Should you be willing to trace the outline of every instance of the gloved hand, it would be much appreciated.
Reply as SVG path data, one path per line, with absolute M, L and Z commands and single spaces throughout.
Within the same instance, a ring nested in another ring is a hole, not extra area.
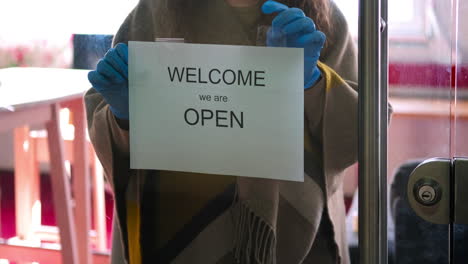
M 266 14 L 279 13 L 273 20 L 271 28 L 267 33 L 267 46 L 280 47 L 291 47 L 304 48 L 304 90 L 314 85 L 321 78 L 321 73 L 317 66 L 317 62 L 324 44 L 326 37 L 323 33 L 317 30 L 312 19 L 306 16 L 302 10 L 297 8 L 290 8 L 285 5 L 271 0 L 267 0 L 262 6 L 262 12 Z
M 95 89 L 97 91 L 101 94 L 110 107 L 111 112 L 118 118 L 128 120 L 129 118 L 129 111 L 128 78 L 128 45 L 120 43 L 113 48 L 109 49 L 103 58 L 97 64 L 96 70 L 89 72 L 88 79 Z

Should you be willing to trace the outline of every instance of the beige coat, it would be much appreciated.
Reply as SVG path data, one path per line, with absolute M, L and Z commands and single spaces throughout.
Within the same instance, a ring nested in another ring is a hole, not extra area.
M 357 64 L 356 51 L 343 16 L 336 6 L 332 4 L 332 35 L 327 38 L 333 40 L 322 52 L 320 68 L 323 74 L 322 78 L 315 86 L 305 90 L 304 98 L 305 146 L 305 182 L 301 183 L 249 178 L 234 178 L 236 189 L 235 204 L 209 222 L 185 247 L 180 249 L 168 262 L 173 263 L 207 264 L 212 263 L 277 263 L 281 264 L 300 263 L 349 263 L 349 259 L 345 233 L 345 214 L 342 185 L 342 171 L 355 162 L 357 157 Z M 129 132 L 113 117 L 108 105 L 94 89 L 90 89 L 85 97 L 90 137 L 114 190 L 118 220 L 115 231 L 114 246 L 113 263 L 125 263 L 121 258 L 128 259 L 129 237 L 135 235 L 127 232 L 128 200 L 134 200 L 141 205 L 141 231 L 136 237 L 141 243 L 141 256 L 143 263 L 166 263 L 154 258 L 155 246 L 148 242 L 154 234 L 150 234 L 151 224 L 145 223 L 145 219 L 150 219 L 151 215 L 143 197 L 154 190 L 149 186 L 156 176 L 156 171 L 129 170 Z M 114 44 L 131 40 L 152 41 L 157 37 L 185 37 L 189 42 L 204 43 L 247 44 L 238 42 L 243 36 L 247 37 L 245 31 L 227 18 L 229 11 L 218 1 L 212 5 L 204 6 L 203 12 L 192 16 L 194 28 L 212 26 L 213 31 L 193 35 L 193 27 L 188 35 L 187 29 L 164 30 L 168 22 L 163 15 L 158 17 L 150 10 L 159 10 L 161 15 L 164 8 L 155 4 L 156 0 L 142 0 L 127 18 L 114 38 Z M 218 17 L 205 16 L 218 13 Z

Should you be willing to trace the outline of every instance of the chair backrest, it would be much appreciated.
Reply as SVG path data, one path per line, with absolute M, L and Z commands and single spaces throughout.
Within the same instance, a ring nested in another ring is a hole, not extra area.
M 409 205 L 407 197 L 407 186 L 409 177 L 412 172 L 423 160 L 414 160 L 404 164 L 396 171 L 390 192 L 390 201 L 391 211 L 395 226 L 395 242 L 394 240 L 395 260 L 395 264 L 449 264 L 449 225 L 441 225 L 429 223 L 418 216 Z M 454 247 L 455 261 L 450 264 L 458 264 L 465 263 L 468 258 L 468 226 L 455 226 L 454 231 L 454 236 L 455 240 Z
M 98 62 L 105 54 L 111 46 L 113 37 L 113 35 L 86 34 L 85 34 L 74 34 L 73 37 L 73 69 L 95 69 Z

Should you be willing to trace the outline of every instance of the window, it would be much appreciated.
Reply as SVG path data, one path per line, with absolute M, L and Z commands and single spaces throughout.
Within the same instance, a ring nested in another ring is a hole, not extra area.
M 0 36 L 29 38 L 34 35 L 47 35 L 84 33 L 87 34 L 114 34 L 127 15 L 136 4 L 138 0 L 44 0 L 40 1 L 34 0 L 1 0 L 0 5 Z
M 388 23 L 389 29 L 389 35 L 390 39 L 423 39 L 427 37 L 430 32 L 429 29 L 429 6 L 430 0 L 388 0 L 389 19 Z M 351 34 L 357 38 L 358 30 L 359 6 L 359 0 L 334 0 L 347 19 Z

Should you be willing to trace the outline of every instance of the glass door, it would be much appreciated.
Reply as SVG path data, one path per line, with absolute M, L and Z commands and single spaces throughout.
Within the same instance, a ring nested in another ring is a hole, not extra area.
M 468 10 L 468 5 L 467 1 L 454 1 L 452 8 L 453 17 L 452 28 L 453 35 L 452 40 L 453 59 L 452 78 L 453 100 L 453 123 L 452 127 L 453 135 L 452 145 L 454 161 L 462 164 L 467 161 L 468 154 L 468 141 L 467 137 L 468 133 L 468 38 L 467 34 L 468 26 L 468 17 L 465 15 Z M 453 214 L 454 222 L 452 226 L 452 256 L 454 264 L 466 263 L 468 259 L 468 254 L 466 249 L 468 248 L 468 220 L 466 216 L 468 212 L 467 200 L 464 194 L 468 185 L 468 173 L 462 168 L 456 167 L 454 178 L 454 196 Z M 460 165 L 455 162 L 455 167 Z
M 444 27 L 451 24 L 451 9 L 438 9 L 437 5 L 443 2 L 443 6 L 451 6 L 451 0 L 413 0 L 409 1 L 389 1 L 389 101 L 394 111 L 390 122 L 388 136 L 388 160 L 387 171 L 389 187 L 389 255 L 393 263 L 404 264 L 414 263 L 439 264 L 450 263 L 450 225 L 435 224 L 420 218 L 412 208 L 407 198 L 407 184 L 413 170 L 427 159 L 436 157 L 448 159 L 451 155 L 451 84 L 452 56 L 451 33 Z M 443 207 L 449 207 L 447 202 Z M 444 13 L 437 16 L 437 12 Z
M 403 264 L 408 263 L 467 263 L 468 228 L 464 224 L 464 203 L 463 186 L 466 186 L 466 174 L 463 167 L 468 156 L 468 142 L 465 138 L 468 131 L 468 73 L 467 69 L 468 49 L 464 34 L 468 25 L 468 20 L 461 14 L 468 9 L 468 4 L 457 0 L 414 0 L 409 2 L 405 0 L 398 8 L 389 6 L 389 101 L 393 108 L 393 114 L 389 129 L 388 159 L 389 203 L 389 255 L 394 258 L 393 263 Z

